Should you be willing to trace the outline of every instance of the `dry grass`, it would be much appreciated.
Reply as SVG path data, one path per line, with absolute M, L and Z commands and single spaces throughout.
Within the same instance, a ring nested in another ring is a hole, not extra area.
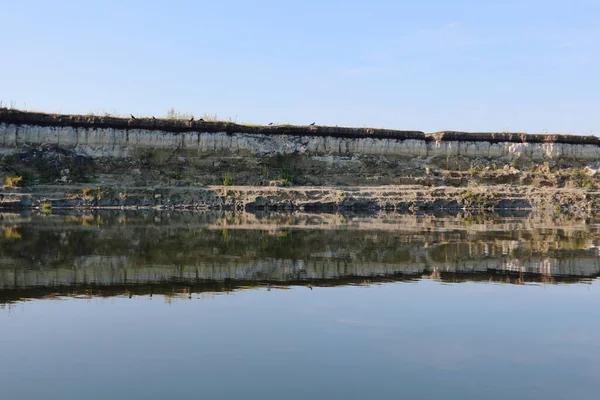
M 237 114 L 235 118 L 220 118 L 217 113 L 205 113 L 198 117 L 195 114 L 187 112 L 181 112 L 175 109 L 176 108 L 172 108 L 167 111 L 166 119 L 173 120 L 189 120 L 193 118 L 197 120 L 203 119 L 206 122 L 220 122 L 237 123 Z
M 7 187 L 20 187 L 23 183 L 23 177 L 21 176 L 17 176 L 15 177 L 5 177 L 4 180 L 4 185 Z

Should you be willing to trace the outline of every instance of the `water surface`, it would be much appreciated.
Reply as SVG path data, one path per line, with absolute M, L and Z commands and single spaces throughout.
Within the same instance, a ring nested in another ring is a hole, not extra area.
M 600 386 L 600 343 L 596 338 L 600 327 L 599 224 L 597 220 L 527 216 L 483 216 L 275 214 L 261 215 L 146 213 L 105 213 L 53 215 L 3 215 L 0 248 L 0 381 L 4 399 L 113 399 L 216 398 L 302 399 L 307 398 L 597 399 Z

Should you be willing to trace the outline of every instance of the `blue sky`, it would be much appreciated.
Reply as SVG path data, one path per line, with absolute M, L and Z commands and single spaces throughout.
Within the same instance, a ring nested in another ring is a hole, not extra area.
M 376 0 L 357 2 L 351 0 L 255 1 L 148 1 L 0 0 L 0 101 L 22 108 L 68 113 L 110 112 L 163 116 L 171 107 L 198 115 L 210 113 L 248 123 L 283 123 L 381 127 L 430 131 L 446 129 L 600 134 L 600 0 L 542 1 L 409 1 Z

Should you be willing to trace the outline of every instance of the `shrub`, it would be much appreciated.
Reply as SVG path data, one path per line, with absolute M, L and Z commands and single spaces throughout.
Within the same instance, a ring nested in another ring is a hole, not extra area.
M 82 189 L 82 197 L 86 198 L 93 197 L 94 195 L 94 190 L 91 188 L 87 187 Z
M 232 176 L 230 172 L 228 170 L 225 175 L 223 179 L 223 185 L 226 186 L 231 186 L 232 184 Z
M 4 182 L 5 186 L 10 187 L 18 187 L 22 185 L 23 181 L 23 177 L 21 176 L 17 176 L 15 177 L 6 177 L 4 178 Z

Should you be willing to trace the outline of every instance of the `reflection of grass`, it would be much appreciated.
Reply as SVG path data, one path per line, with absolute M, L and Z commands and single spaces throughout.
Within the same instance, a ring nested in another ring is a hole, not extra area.
M 48 202 L 44 202 L 46 203 L 41 204 L 40 208 L 41 210 L 44 214 L 48 214 L 52 212 L 52 204 Z
M 107 223 L 101 215 L 83 214 L 85 215 L 69 216 L 65 217 L 65 222 L 68 223 L 81 224 L 82 227 L 87 228 L 94 227 L 92 226 L 101 227 Z M 121 218 L 126 218 L 124 217 L 119 217 L 118 221 L 121 222 Z
M 22 237 L 18 230 L 18 227 L 5 227 L 3 231 L 3 235 L 5 239 L 21 239 Z
M 461 218 L 461 223 L 462 223 L 467 227 L 483 223 L 485 221 L 484 216 L 483 216 L 479 214 L 466 214 L 465 216 Z
M 229 243 L 231 240 L 231 236 L 229 230 L 225 228 L 225 229 L 222 230 L 222 240 L 225 244 L 229 244 Z

